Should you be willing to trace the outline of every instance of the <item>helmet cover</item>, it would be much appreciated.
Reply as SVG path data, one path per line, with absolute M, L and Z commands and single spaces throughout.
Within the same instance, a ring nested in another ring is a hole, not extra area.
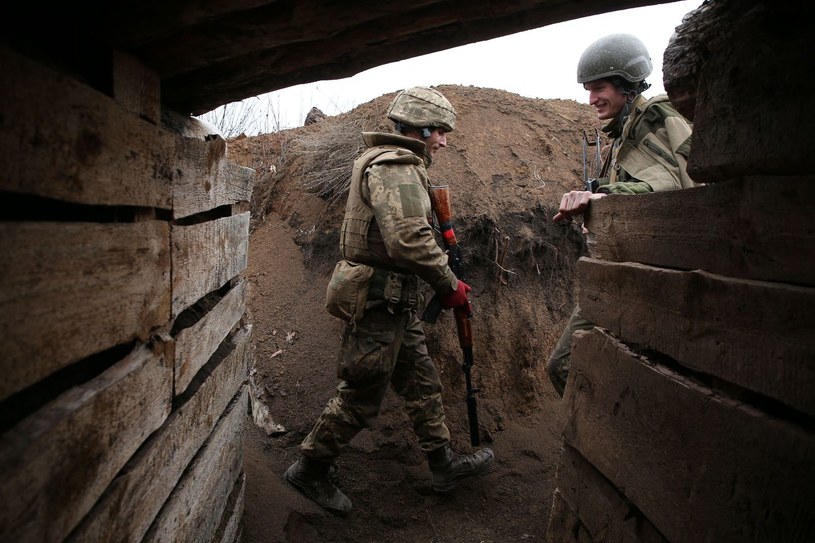
M 387 113 L 387 117 L 396 122 L 403 123 L 416 128 L 433 127 L 440 127 L 449 132 L 453 131 L 455 127 L 456 111 L 447 99 L 437 90 L 425 87 L 414 87 L 401 91 L 390 104 Z

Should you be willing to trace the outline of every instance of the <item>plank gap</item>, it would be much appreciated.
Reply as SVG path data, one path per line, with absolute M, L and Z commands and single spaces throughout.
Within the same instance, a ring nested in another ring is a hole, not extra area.
M 183 226 L 189 226 L 207 222 L 221 218 L 230 217 L 234 214 L 232 205 L 226 204 L 215 208 L 174 220 L 172 225 Z
M 724 397 L 726 397 L 765 413 L 771 417 L 785 421 L 800 427 L 810 433 L 815 433 L 815 419 L 807 414 L 773 398 L 725 380 L 717 376 L 695 370 L 683 365 L 666 354 L 639 345 L 626 342 L 626 347 L 636 354 L 641 355 L 645 363 L 661 365 L 683 377 L 694 381 Z M 615 337 L 611 332 L 605 331 Z
M 213 308 L 218 304 L 233 287 L 233 283 L 229 282 L 218 289 L 208 293 L 202 297 L 195 303 L 181 312 L 176 319 L 171 330 L 171 334 L 174 338 L 183 330 L 192 327 L 198 322 Z
M 172 218 L 170 210 L 137 206 L 116 206 L 94 205 L 71 203 L 41 196 L 21 194 L 5 191 L 0 191 L 0 220 L 11 222 L 36 221 L 41 222 L 131 223 L 153 218 L 168 221 Z
M 0 402 L 0 434 L 4 433 L 57 397 L 74 387 L 87 382 L 96 377 L 121 360 L 133 349 L 135 342 L 124 343 L 95 354 L 57 371 L 40 381 L 12 395 Z

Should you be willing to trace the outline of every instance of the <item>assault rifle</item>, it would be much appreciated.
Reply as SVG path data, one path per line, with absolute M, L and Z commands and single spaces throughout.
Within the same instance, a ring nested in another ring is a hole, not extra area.
M 582 161 L 583 171 L 584 189 L 593 193 L 597 190 L 599 183 L 597 178 L 601 176 L 603 167 L 602 163 L 600 145 L 600 137 L 599 130 L 595 128 L 595 137 L 593 141 L 588 139 L 588 136 L 585 130 L 582 131 Z M 595 146 L 593 172 L 593 176 L 589 176 L 588 146 Z
M 471 378 L 471 369 L 473 365 L 472 334 L 470 323 L 470 318 L 472 310 L 469 300 L 465 305 L 454 309 L 454 315 L 457 327 L 458 337 L 464 360 L 462 364 L 466 385 L 466 397 L 471 445 L 477 447 L 480 443 L 479 428 L 477 416 L 477 403 L 476 394 L 479 390 L 473 388 Z M 439 228 L 448 257 L 448 264 L 458 279 L 464 281 L 463 262 L 460 249 L 452 225 L 452 215 L 449 199 L 448 185 L 442 186 L 430 186 L 429 193 L 433 210 L 439 223 Z M 435 294 L 428 303 L 420 319 L 433 325 L 436 321 L 443 308 L 439 296 Z

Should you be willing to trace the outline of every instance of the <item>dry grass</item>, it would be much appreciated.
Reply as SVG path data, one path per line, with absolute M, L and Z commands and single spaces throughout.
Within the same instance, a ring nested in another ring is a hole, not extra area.
M 349 188 L 354 159 L 364 150 L 365 146 L 359 134 L 363 131 L 363 122 L 354 120 L 342 122 L 327 119 L 320 122 L 317 129 L 305 132 L 297 136 L 293 142 L 302 158 L 302 185 L 304 189 L 317 195 L 332 204 L 345 195 Z

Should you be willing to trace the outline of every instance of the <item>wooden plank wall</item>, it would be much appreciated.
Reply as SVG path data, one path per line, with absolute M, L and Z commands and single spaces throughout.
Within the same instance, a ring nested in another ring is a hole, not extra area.
M 674 55 L 699 61 L 692 147 L 692 175 L 707 186 L 666 193 L 605 198 L 594 203 L 587 224 L 592 255 L 579 261 L 579 300 L 583 315 L 597 324 L 593 330 L 576 334 L 564 403 L 563 451 L 559 462 L 547 540 L 553 541 L 811 541 L 815 533 L 815 380 L 815 229 L 812 225 L 815 203 L 806 190 L 815 180 L 805 165 L 807 131 L 815 116 L 797 100 L 772 98 L 800 94 L 808 77 L 783 66 L 809 65 L 808 30 L 811 23 L 792 22 L 791 12 L 765 2 L 713 1 L 701 10 L 709 18 L 685 24 L 686 41 L 702 44 L 696 55 Z M 737 95 L 755 108 L 734 107 Z
M 112 58 L 110 96 L 8 48 L 0 47 L 0 61 L 9 85 L 0 86 L 0 191 L 2 198 L 0 281 L 0 329 L 2 345 L 0 396 L 0 541 L 78 541 L 238 541 L 245 483 L 242 467 L 242 426 L 247 414 L 251 327 L 244 319 L 246 288 L 241 275 L 247 263 L 252 170 L 229 163 L 225 140 L 197 120 L 161 110 L 158 77 L 130 56 L 116 52 Z

